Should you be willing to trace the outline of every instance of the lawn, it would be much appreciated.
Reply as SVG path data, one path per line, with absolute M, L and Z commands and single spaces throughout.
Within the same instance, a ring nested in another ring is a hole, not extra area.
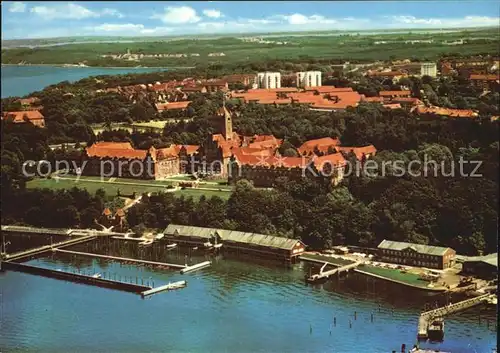
M 397 269 L 389 269 L 377 267 L 366 265 L 360 265 L 358 268 L 359 270 L 370 273 L 390 279 L 398 281 L 409 284 L 415 286 L 426 288 L 429 282 L 418 278 L 421 277 L 417 274 L 411 273 L 403 273 Z
M 150 192 L 156 192 L 169 190 L 166 187 L 172 182 L 161 180 L 147 180 L 120 178 L 116 178 L 114 182 L 109 182 L 109 178 L 104 178 L 102 183 L 100 177 L 83 176 L 78 180 L 73 176 L 68 176 L 67 179 L 47 179 L 41 178 L 32 180 L 27 183 L 27 188 L 46 188 L 55 190 L 64 189 L 70 189 L 74 187 L 85 189 L 93 195 L 99 189 L 104 189 L 108 196 L 116 196 L 119 190 L 122 195 L 130 195 L 134 193 L 139 194 Z M 209 198 L 212 196 L 218 196 L 224 199 L 228 199 L 232 192 L 224 191 L 204 190 L 190 189 L 174 191 L 174 195 L 179 196 L 183 195 L 186 197 L 191 196 L 196 199 L 203 195 Z M 218 189 L 230 188 L 230 186 L 220 186 L 213 185 Z
M 322 255 L 310 254 L 306 254 L 299 257 L 303 260 L 305 260 L 310 259 L 324 261 L 338 266 L 342 266 L 353 263 L 353 261 L 340 258 L 326 256 Z

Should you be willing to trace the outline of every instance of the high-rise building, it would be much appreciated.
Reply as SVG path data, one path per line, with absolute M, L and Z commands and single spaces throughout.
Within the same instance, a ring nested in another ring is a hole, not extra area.
M 422 63 L 421 66 L 421 76 L 428 75 L 426 76 L 435 77 L 437 76 L 437 64 L 432 62 L 428 62 L 426 63 Z
M 297 87 L 314 87 L 321 86 L 322 84 L 321 71 L 307 71 L 305 72 L 298 72 L 296 73 L 296 77 Z
M 281 88 L 281 74 L 278 72 L 262 72 L 257 74 L 257 80 L 258 88 L 273 89 L 277 88 Z

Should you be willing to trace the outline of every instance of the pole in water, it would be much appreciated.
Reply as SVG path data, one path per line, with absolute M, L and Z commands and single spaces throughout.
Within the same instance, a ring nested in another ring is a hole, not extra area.
M 312 325 L 310 323 L 310 335 L 312 332 Z
M 373 322 L 373 313 L 371 313 L 371 322 Z
M 329 331 L 330 337 L 332 333 L 332 326 L 330 323 L 330 327 Z
M 352 328 L 352 322 L 353 321 L 349 320 L 349 328 Z
M 334 317 L 334 326 L 336 326 L 336 317 Z
M 357 313 L 355 310 L 354 315 L 354 320 L 358 319 L 357 318 Z

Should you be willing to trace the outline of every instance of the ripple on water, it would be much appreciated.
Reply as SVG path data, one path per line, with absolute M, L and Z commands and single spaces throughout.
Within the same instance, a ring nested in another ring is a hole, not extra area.
M 10 349 L 17 346 L 24 350 L 38 349 L 65 352 L 71 346 L 73 352 L 85 352 L 98 350 L 130 352 L 145 351 L 202 352 L 387 352 L 399 349 L 403 342 L 409 347 L 415 342 L 417 319 L 423 300 L 417 300 L 383 283 L 368 282 L 365 277 L 355 274 L 343 279 L 312 286 L 304 284 L 303 276 L 308 267 L 287 269 L 229 260 L 217 261 L 209 268 L 182 276 L 176 271 L 160 271 L 133 265 L 123 265 L 88 259 L 78 262 L 79 270 L 115 273 L 120 276 L 136 276 L 154 280 L 156 285 L 187 278 L 188 287 L 184 290 L 158 294 L 144 301 L 132 294 L 7 271 L 1 278 L 5 283 L 1 345 Z M 483 324 L 478 323 L 476 311 L 468 311 L 446 319 L 446 336 L 443 344 L 427 344 L 423 346 L 459 353 L 478 352 L 490 352 L 496 341 L 496 332 L 486 331 L 486 317 L 494 323 L 495 313 L 482 312 Z M 52 257 L 35 260 L 36 265 L 70 271 L 75 269 L 72 259 Z M 398 298 L 393 298 L 386 293 L 395 293 Z M 371 323 L 370 313 L 375 317 Z

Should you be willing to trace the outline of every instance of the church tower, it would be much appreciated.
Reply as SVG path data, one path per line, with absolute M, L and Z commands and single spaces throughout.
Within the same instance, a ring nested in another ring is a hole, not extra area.
M 232 140 L 233 138 L 232 118 L 230 113 L 226 107 L 225 104 L 225 95 L 223 98 L 223 105 L 221 109 L 219 109 L 218 115 L 223 119 L 222 124 L 222 130 L 221 132 L 224 137 L 226 141 Z

